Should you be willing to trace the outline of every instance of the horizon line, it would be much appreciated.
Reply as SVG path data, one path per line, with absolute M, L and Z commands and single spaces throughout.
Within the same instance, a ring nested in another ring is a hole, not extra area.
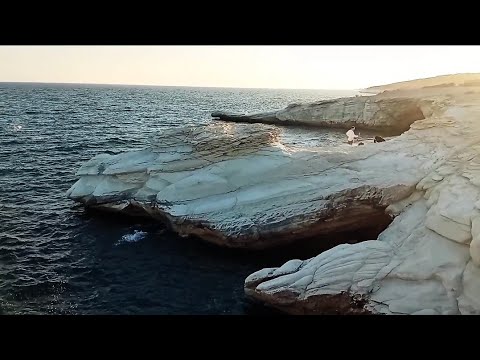
M 0 81 L 0 84 L 39 84 L 62 85 L 95 85 L 118 86 L 133 86 L 156 87 L 173 87 L 196 88 L 208 88 L 231 89 L 253 89 L 276 90 L 312 90 L 355 91 L 359 91 L 367 89 L 365 88 L 360 88 L 356 89 L 344 88 L 340 89 L 330 88 L 285 88 L 263 87 L 253 87 L 231 86 L 211 86 L 189 85 L 164 85 L 142 84 L 109 83 L 91 83 L 69 82 L 58 82 L 36 81 Z

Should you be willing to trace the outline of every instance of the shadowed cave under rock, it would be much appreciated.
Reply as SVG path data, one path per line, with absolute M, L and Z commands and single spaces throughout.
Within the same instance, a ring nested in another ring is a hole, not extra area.
M 258 265 L 267 266 L 278 266 L 282 263 L 293 258 L 307 259 L 341 244 L 353 244 L 369 240 L 376 240 L 379 234 L 383 232 L 393 221 L 392 217 L 386 213 L 384 207 L 364 205 L 355 208 L 361 209 L 362 213 L 355 213 L 355 209 L 344 214 L 340 213 L 336 220 L 336 224 L 333 230 L 326 225 L 333 219 L 322 220 L 297 233 L 272 234 L 272 237 L 276 237 L 275 246 L 271 247 L 255 249 L 237 248 L 232 248 L 220 245 L 220 249 L 250 256 L 256 254 L 261 260 Z M 158 224 L 157 220 L 161 220 L 161 225 L 168 231 L 175 233 L 166 217 L 153 218 L 141 208 L 131 205 L 120 212 L 111 212 L 106 209 L 98 209 L 89 206 L 85 210 L 87 214 L 109 218 L 113 221 L 136 221 L 143 224 Z M 194 235 L 189 235 L 188 237 L 212 247 L 217 248 L 214 244 L 209 243 Z M 283 237 L 279 242 L 278 237 Z M 258 241 L 262 241 L 261 237 Z
M 181 238 L 174 232 L 169 231 L 164 222 L 158 222 L 141 209 L 132 206 L 129 212 L 111 212 L 89 207 L 84 209 L 84 216 L 88 218 L 92 217 L 97 219 L 101 217 L 102 221 L 115 227 L 119 223 L 132 225 L 157 236 L 168 237 L 173 237 L 189 248 L 193 247 L 196 253 L 207 253 L 214 259 L 218 257 L 222 259 L 227 258 L 236 262 L 253 265 L 253 268 L 276 267 L 292 259 L 307 259 L 313 257 L 338 245 L 347 243 L 352 244 L 368 240 L 377 239 L 378 235 L 393 221 L 381 208 L 374 209 L 366 222 L 367 226 L 353 230 L 313 236 L 307 236 L 296 242 L 271 248 L 258 250 L 248 249 L 235 249 L 219 246 L 203 241 L 195 236 L 190 236 L 186 238 Z M 269 306 L 257 300 L 245 297 L 243 306 L 246 314 L 258 316 L 277 316 L 286 314 L 280 310 Z M 334 303 L 340 305 L 344 304 L 345 312 L 337 307 L 331 309 L 332 314 L 339 313 L 369 314 L 362 309 L 362 299 L 359 299 L 358 308 L 352 306 L 350 298 L 346 298 L 342 295 L 338 295 Z M 321 313 L 325 314 L 330 313 L 322 308 Z

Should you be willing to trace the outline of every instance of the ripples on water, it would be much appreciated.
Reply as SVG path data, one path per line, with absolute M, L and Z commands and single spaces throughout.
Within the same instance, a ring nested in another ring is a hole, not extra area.
M 280 109 L 289 104 L 350 95 L 354 92 L 338 92 L 288 90 L 97 86 L 22 84 L 0 84 L 0 314 L 220 314 L 269 313 L 246 303 L 243 294 L 243 281 L 248 274 L 263 267 L 280 265 L 289 256 L 225 250 L 193 239 L 183 239 L 167 232 L 159 224 L 90 213 L 65 197 L 65 192 L 76 180 L 74 173 L 82 163 L 101 152 L 117 153 L 147 146 L 150 135 L 166 127 L 211 122 L 211 111 L 253 112 Z M 325 132 L 300 129 L 282 129 L 286 143 L 308 146 L 335 145 L 344 140 L 344 132 Z

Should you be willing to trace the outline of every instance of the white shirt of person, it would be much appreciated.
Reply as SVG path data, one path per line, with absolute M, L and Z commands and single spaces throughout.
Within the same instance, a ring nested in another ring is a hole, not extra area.
M 348 141 L 352 141 L 356 138 L 358 138 L 358 135 L 355 135 L 354 131 L 351 129 L 347 131 L 346 134 L 348 138 Z

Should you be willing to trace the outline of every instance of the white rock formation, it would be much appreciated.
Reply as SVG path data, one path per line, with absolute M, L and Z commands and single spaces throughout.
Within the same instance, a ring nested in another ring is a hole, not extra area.
M 324 127 L 336 127 L 349 128 L 354 125 L 359 129 L 372 129 L 387 134 L 398 135 L 407 130 L 414 121 L 422 119 L 429 115 L 429 107 L 432 102 L 426 99 L 417 99 L 409 97 L 388 98 L 376 96 L 358 96 L 328 100 L 322 100 L 317 102 L 304 104 L 292 104 L 282 110 L 248 115 L 232 114 L 217 112 L 212 113 L 212 117 L 225 121 L 257 123 L 255 122 L 283 125 L 302 125 Z
M 442 143 L 425 143 L 415 136 L 403 136 L 392 141 L 356 148 L 346 145 L 341 150 L 288 148 L 278 142 L 278 129 L 269 125 L 216 123 L 206 126 L 168 130 L 157 136 L 156 144 L 149 149 L 115 155 L 100 154 L 82 166 L 77 173 L 80 179 L 67 193 L 69 197 L 90 206 L 127 212 L 136 208 L 167 222 L 181 235 L 197 235 L 209 241 L 231 247 L 265 248 L 321 234 L 368 228 L 379 224 L 385 226 L 390 221 L 383 211 L 386 206 L 409 195 L 419 180 L 428 173 L 434 164 L 447 150 Z M 404 99 L 398 109 L 402 114 Z M 394 115 L 397 108 L 393 106 L 390 111 Z M 408 103 L 417 103 L 416 98 Z
M 181 235 L 196 235 L 208 241 L 231 247 L 264 248 L 321 234 L 330 234 L 347 229 L 360 231 L 385 220 L 385 211 L 396 218 L 377 240 L 351 245 L 340 245 L 309 260 L 294 260 L 277 269 L 262 269 L 246 278 L 245 291 L 251 297 L 290 313 L 472 314 L 480 313 L 480 198 L 480 103 L 477 92 L 459 87 L 447 89 L 436 88 L 420 94 L 410 94 L 409 104 L 417 104 L 426 118 L 413 123 L 408 131 L 390 141 L 359 147 L 342 146 L 337 149 L 311 149 L 289 148 L 279 143 L 276 128 L 272 126 L 218 123 L 203 127 L 172 130 L 158 135 L 156 144 L 149 149 L 116 155 L 99 155 L 82 166 L 77 173 L 80 178 L 68 192 L 68 196 L 87 205 L 114 211 L 142 211 L 167 223 Z M 381 112 L 391 114 L 387 124 L 393 123 L 403 111 L 407 93 L 396 92 L 395 96 L 384 94 L 372 97 L 370 101 L 384 100 L 390 105 Z M 348 115 L 368 123 L 379 111 L 367 112 L 360 106 Z M 328 112 L 329 107 L 317 106 L 313 107 Z M 337 123 L 346 123 L 342 116 Z
M 416 190 L 409 197 L 390 205 L 386 210 L 396 216 L 393 222 L 379 237 L 377 241 L 368 241 L 352 245 L 340 245 L 309 260 L 290 262 L 277 269 L 264 269 L 249 276 L 245 282 L 246 293 L 257 300 L 291 313 L 358 313 L 367 312 L 389 314 L 480 314 L 480 203 L 479 199 L 480 193 L 480 100 L 477 95 L 466 96 L 461 90 L 456 90 L 455 96 L 444 114 L 415 123 L 410 131 L 399 137 L 410 150 L 410 156 L 415 156 L 417 149 L 410 146 L 410 137 L 422 138 L 424 146 L 428 143 L 438 143 L 440 148 L 429 153 L 430 160 L 419 166 L 419 174 L 428 166 L 429 172 L 416 184 Z M 397 165 L 402 157 L 395 157 L 393 161 Z

